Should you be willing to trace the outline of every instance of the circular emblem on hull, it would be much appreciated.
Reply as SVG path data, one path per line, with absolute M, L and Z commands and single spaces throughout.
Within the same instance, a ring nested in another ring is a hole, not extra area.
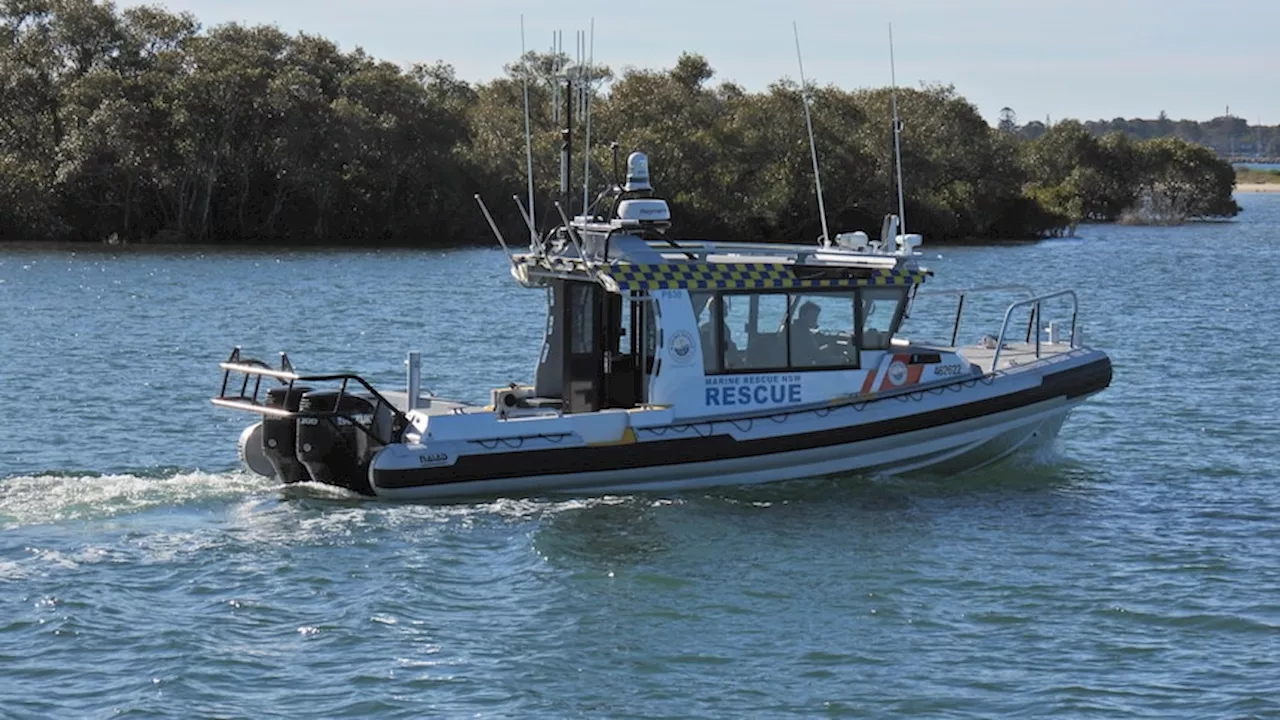
M 901 361 L 894 361 L 888 369 L 887 378 L 890 383 L 894 385 L 901 385 L 906 382 L 908 375 L 908 369 L 906 364 Z
M 695 344 L 692 335 L 686 331 L 677 331 L 672 337 L 670 347 L 672 359 L 675 363 L 683 365 L 691 363 L 693 358 Z

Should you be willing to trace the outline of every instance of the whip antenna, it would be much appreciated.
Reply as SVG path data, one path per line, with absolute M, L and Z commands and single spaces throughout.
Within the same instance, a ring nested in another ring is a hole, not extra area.
M 520 19 L 521 37 L 521 53 L 523 69 L 524 120 L 526 141 L 526 153 L 528 196 L 528 220 L 531 248 L 537 248 L 537 241 L 536 218 L 534 204 L 534 190 L 529 91 L 529 67 L 526 53 L 524 19 L 522 14 Z
M 594 18 L 590 24 L 590 42 L 587 60 L 585 77 L 583 81 L 583 91 L 585 95 L 584 110 L 586 121 L 586 136 L 584 154 L 583 216 L 587 216 L 589 208 L 589 181 L 591 138 L 591 110 L 594 51 Z
M 904 205 L 904 196 L 902 174 L 902 164 L 900 146 L 900 138 L 902 126 L 898 112 L 896 85 L 896 74 L 893 45 L 892 23 L 889 27 L 889 42 L 891 66 L 891 94 L 893 131 L 897 186 L 897 192 L 899 224 L 899 232 L 905 235 L 906 231 Z M 890 239 L 881 239 L 887 243 Z
M 801 82 L 801 95 L 804 106 L 807 129 L 815 178 L 815 183 L 822 233 L 821 243 L 825 246 L 830 243 L 827 224 L 815 141 L 809 104 L 808 87 L 804 72 L 797 26 L 793 21 L 793 31 L 795 38 L 797 56 Z

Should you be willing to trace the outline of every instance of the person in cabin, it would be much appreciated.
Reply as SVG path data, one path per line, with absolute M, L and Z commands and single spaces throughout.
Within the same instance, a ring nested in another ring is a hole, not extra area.
M 791 322 L 790 335 L 790 357 L 792 366 L 810 366 L 819 364 L 821 351 L 819 339 L 817 334 L 821 309 L 815 302 L 807 301 L 801 305 L 795 319 Z

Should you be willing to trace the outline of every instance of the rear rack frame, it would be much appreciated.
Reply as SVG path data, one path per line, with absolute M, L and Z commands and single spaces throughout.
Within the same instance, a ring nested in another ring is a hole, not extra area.
M 333 420 L 339 418 L 346 420 L 379 443 L 399 442 L 404 431 L 410 424 L 408 417 L 361 376 L 351 373 L 338 373 L 307 375 L 297 373 L 285 353 L 280 353 L 280 368 L 276 369 L 264 361 L 253 358 L 242 357 L 240 346 L 236 346 L 226 361 L 219 364 L 223 377 L 219 394 L 210 401 L 217 406 L 281 419 L 308 418 Z M 328 411 L 294 411 L 268 406 L 259 400 L 263 378 L 275 379 L 292 390 L 296 383 L 339 383 L 335 409 Z M 376 433 L 372 421 L 366 424 L 351 413 L 340 411 L 343 398 L 348 395 L 350 383 L 355 383 L 375 401 L 373 416 L 375 421 L 384 405 L 392 418 L 391 438 L 382 438 Z M 229 395 L 227 391 L 233 374 L 243 375 L 238 394 Z

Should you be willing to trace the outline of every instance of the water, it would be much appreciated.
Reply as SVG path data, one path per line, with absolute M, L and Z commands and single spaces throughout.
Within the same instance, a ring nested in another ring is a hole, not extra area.
M 1079 238 L 1022 245 L 930 248 L 937 287 L 1022 281 L 1041 289 L 1078 288 L 1086 337 L 1115 358 L 1115 384 L 1071 417 L 1054 454 L 958 479 L 840 479 L 672 496 L 631 496 L 569 501 L 509 500 L 439 507 L 368 502 L 314 489 L 283 490 L 236 471 L 234 442 L 245 417 L 209 406 L 220 361 L 236 342 L 259 353 L 287 348 L 301 370 L 356 369 L 384 383 L 400 382 L 404 351 L 422 349 L 427 383 L 440 393 L 483 400 L 491 386 L 529 378 L 542 314 L 541 297 L 508 281 L 501 252 L 255 252 L 0 250 L 0 382 L 7 404 L 0 427 L 0 717 L 719 717 L 902 716 L 1259 717 L 1280 715 L 1280 464 L 1274 450 L 1280 397 L 1266 347 L 1280 318 L 1280 195 L 1242 195 L 1239 221 L 1172 228 L 1083 227 Z M 949 304 L 913 316 L 918 335 L 946 336 Z M 994 329 L 974 312 L 961 335 L 969 340 Z

